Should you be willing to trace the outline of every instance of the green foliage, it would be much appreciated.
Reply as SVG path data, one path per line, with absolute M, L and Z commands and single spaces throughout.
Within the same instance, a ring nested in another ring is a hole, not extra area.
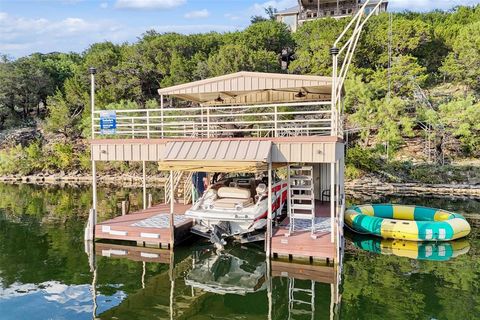
M 444 128 L 448 134 L 455 138 L 458 138 L 461 143 L 464 152 L 469 155 L 478 156 L 480 155 L 480 102 L 475 101 L 474 97 L 468 96 L 469 97 L 456 99 L 439 106 L 438 111 L 432 110 L 428 110 L 427 113 L 428 117 Z
M 296 59 L 290 64 L 289 69 L 292 73 L 326 75 L 331 73 L 331 59 L 329 50 L 337 37 L 342 31 L 348 21 L 345 19 L 338 19 L 329 18 L 316 20 L 303 24 L 294 35 L 294 39 L 296 44 Z
M 48 156 L 48 163 L 47 165 L 53 169 L 59 169 L 64 171 L 72 168 L 74 164 L 75 160 L 73 144 L 69 143 L 59 143 L 61 142 L 53 144 L 53 145 Z
M 453 44 L 453 51 L 448 56 L 441 69 L 446 75 L 458 82 L 463 83 L 476 90 L 480 89 L 480 21 L 464 26 L 460 31 Z
M 374 150 L 370 149 L 365 149 L 358 146 L 347 149 L 346 158 L 346 164 L 354 167 L 361 170 L 369 172 L 377 172 L 380 168 L 379 156 Z
M 33 55 L 12 60 L 0 55 L 0 130 L 17 126 L 41 123 L 45 134 L 42 144 L 29 146 L 29 151 L 16 148 L 2 152 L 1 170 L 10 172 L 19 171 L 10 163 L 41 154 L 49 161 L 35 161 L 38 165 L 27 164 L 25 171 L 46 169 L 56 170 L 81 164 L 81 168 L 89 168 L 88 157 L 72 155 L 71 163 L 53 158 L 58 154 L 69 154 L 69 150 L 58 150 L 52 147 L 58 134 L 76 150 L 78 138 L 90 137 L 91 118 L 89 97 L 90 83 L 87 67 L 96 66 L 96 109 L 144 108 L 157 103 L 159 88 L 239 71 L 280 72 L 279 55 L 284 48 L 291 48 L 295 54 L 288 71 L 292 73 L 326 75 L 331 74 L 331 58 L 329 50 L 350 19 L 319 19 L 304 23 L 295 34 L 290 33 L 287 26 L 272 19 L 275 9 L 268 7 L 266 12 L 270 19 L 259 18 L 243 31 L 184 35 L 176 33 L 159 33 L 153 30 L 145 32 L 135 43 L 116 44 L 109 42 L 94 43 L 81 54 L 50 53 Z M 352 62 L 351 76 L 345 85 L 346 96 L 345 103 L 347 129 L 351 129 L 351 139 L 359 139 L 361 147 L 374 149 L 379 145 L 388 144 L 392 152 L 399 149 L 407 138 L 418 132 L 421 123 L 438 128 L 445 127 L 445 133 L 451 144 L 461 144 L 457 154 L 478 156 L 478 102 L 476 98 L 480 89 L 480 6 L 457 8 L 448 12 L 437 11 L 426 13 L 393 13 L 391 38 L 389 34 L 390 22 L 388 14 L 375 15 L 365 26 Z M 425 101 L 418 102 L 419 91 L 427 92 L 445 81 L 454 81 L 461 88 L 469 89 L 468 98 L 447 97 L 427 109 Z M 434 137 L 438 140 L 443 138 L 443 130 Z M 352 169 L 352 175 L 359 174 Z
M 280 71 L 276 53 L 270 51 L 262 50 L 257 51 L 250 49 L 245 45 L 239 44 L 227 44 L 229 45 L 222 46 L 217 53 L 211 56 L 208 61 L 208 67 L 212 76 L 217 76 L 240 71 L 249 71 L 272 72 Z

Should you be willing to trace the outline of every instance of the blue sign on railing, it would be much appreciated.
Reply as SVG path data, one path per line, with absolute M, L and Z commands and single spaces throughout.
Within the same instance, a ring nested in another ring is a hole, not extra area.
M 106 110 L 100 112 L 100 130 L 101 134 L 115 134 L 116 132 L 117 124 L 116 111 L 114 110 Z

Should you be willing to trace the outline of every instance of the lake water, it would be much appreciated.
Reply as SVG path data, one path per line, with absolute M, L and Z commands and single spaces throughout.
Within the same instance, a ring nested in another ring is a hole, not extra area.
M 336 286 L 328 283 L 289 278 L 286 272 L 273 272 L 271 279 L 267 273 L 269 268 L 261 247 L 230 246 L 223 255 L 217 255 L 206 242 L 197 242 L 176 248 L 174 255 L 156 255 L 154 250 L 139 253 L 136 257 L 159 258 L 163 263 L 134 261 L 135 257 L 123 258 L 127 251 L 120 246 L 111 247 L 107 244 L 86 247 L 83 238 L 83 230 L 91 200 L 90 188 L 0 185 L 0 319 L 93 319 L 139 319 L 269 319 L 326 319 L 480 319 L 480 240 L 479 231 L 480 203 L 472 200 L 406 199 L 382 199 L 399 203 L 412 203 L 444 208 L 468 214 L 473 227 L 472 234 L 458 246 L 434 247 L 442 261 L 417 260 L 396 255 L 384 255 L 374 252 L 379 239 L 367 239 L 348 234 L 338 294 Z M 100 221 L 120 214 L 119 202 L 127 196 L 131 199 L 133 209 L 139 208 L 140 190 L 130 189 L 100 188 L 99 193 Z M 161 199 L 161 192 L 155 192 L 153 201 Z M 85 252 L 94 250 L 97 254 L 88 256 Z

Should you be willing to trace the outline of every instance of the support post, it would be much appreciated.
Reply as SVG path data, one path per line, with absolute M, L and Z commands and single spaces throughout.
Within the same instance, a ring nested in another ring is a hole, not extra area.
M 266 245 L 266 252 L 267 258 L 268 260 L 271 256 L 271 248 L 272 226 L 272 164 L 269 160 L 268 167 L 268 202 L 267 225 L 267 232 L 265 241 Z
M 331 163 L 330 166 L 330 196 L 330 208 L 331 228 L 331 243 L 334 243 L 335 239 L 335 163 Z
M 144 210 L 147 209 L 147 198 L 146 181 L 146 161 L 142 161 L 142 177 L 143 195 L 143 208 Z
M 276 105 L 274 108 L 275 113 L 274 118 L 274 128 L 275 132 L 274 133 L 274 137 L 278 137 L 278 108 Z
M 162 95 L 160 95 L 160 99 L 161 117 L 161 138 L 164 138 L 164 96 Z
M 127 213 L 127 209 L 126 202 L 125 200 L 121 202 L 121 206 L 122 216 L 125 216 Z
M 207 105 L 206 107 L 207 109 L 207 138 L 210 138 L 210 106 Z
M 174 221 L 174 189 L 173 184 L 174 186 L 174 179 L 173 172 L 174 171 L 170 170 L 170 178 L 169 176 L 170 182 L 170 220 L 170 228 L 171 234 L 170 245 L 170 249 L 173 249 L 174 245 L 174 236 L 175 234 L 174 230 L 175 226 Z
M 151 208 L 152 206 L 153 201 L 152 199 L 152 195 L 150 192 L 148 195 L 148 208 Z
M 88 236 L 89 240 L 94 240 L 95 227 L 97 220 L 97 184 L 96 163 L 94 159 L 93 160 L 93 153 L 91 157 L 92 165 L 92 209 L 90 213 L 90 219 L 88 224 L 91 230 L 88 230 L 89 235 Z M 91 126 L 92 124 L 91 131 L 91 138 L 94 139 L 95 137 L 94 114 L 95 114 L 95 78 L 96 70 L 94 67 L 90 67 L 89 70 L 91 81 Z

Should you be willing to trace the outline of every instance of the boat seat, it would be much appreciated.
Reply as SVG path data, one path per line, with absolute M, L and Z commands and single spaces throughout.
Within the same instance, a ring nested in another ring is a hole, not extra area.
M 231 198 L 222 198 L 214 201 L 213 204 L 214 208 L 219 209 L 217 208 L 226 209 L 235 209 L 237 206 L 248 207 L 254 204 L 251 198 L 247 199 Z
M 220 188 L 219 188 L 217 193 L 218 197 L 223 198 L 246 199 L 250 199 L 251 197 L 251 191 L 248 189 L 236 187 L 222 187 Z

